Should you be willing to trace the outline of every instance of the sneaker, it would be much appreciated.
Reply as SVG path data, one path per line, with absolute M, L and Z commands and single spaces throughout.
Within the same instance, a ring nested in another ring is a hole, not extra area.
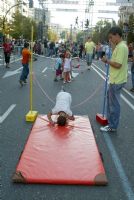
M 56 83 L 58 81 L 56 77 L 54 80 Z
M 26 85 L 27 81 L 26 80 L 23 81 Z
M 133 92 L 134 92 L 134 88 L 131 88 L 130 91 Z
M 105 132 L 116 132 L 116 129 L 110 128 L 107 124 L 107 126 L 102 127 L 101 126 L 100 131 Z
M 67 81 L 63 81 L 64 85 L 66 82 Z
M 91 69 L 88 65 L 87 69 L 90 70 Z
M 19 82 L 22 88 L 23 84 L 23 81 L 21 80 L 19 80 Z
M 72 81 L 70 80 L 66 81 L 69 83 Z

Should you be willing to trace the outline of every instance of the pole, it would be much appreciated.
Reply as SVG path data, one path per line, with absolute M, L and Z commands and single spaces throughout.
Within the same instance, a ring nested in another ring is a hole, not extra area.
M 102 114 L 97 113 L 96 115 L 96 119 L 100 124 L 104 126 L 108 124 L 108 121 L 106 117 L 105 116 L 106 103 L 107 95 L 108 82 L 109 68 L 109 64 L 106 63 L 105 65 L 106 69 L 106 77 L 104 89 L 104 94 L 103 105 Z M 110 60 L 111 54 L 111 49 L 109 45 L 109 48 L 108 55 L 106 55 Z
M 109 64 L 106 63 L 105 65 L 106 69 L 106 78 L 105 82 L 104 95 L 103 107 L 102 116 L 104 119 L 105 115 L 106 101 L 107 96 L 107 92 L 108 80 L 109 68 Z
M 33 107 L 33 68 L 32 70 L 33 66 L 33 25 L 31 28 L 31 55 L 30 70 L 30 110 L 32 113 Z
M 31 55 L 30 70 L 30 111 L 26 114 L 25 118 L 26 116 L 26 121 L 33 122 L 34 122 L 38 114 L 38 113 L 37 111 L 33 111 L 33 25 L 31 28 Z

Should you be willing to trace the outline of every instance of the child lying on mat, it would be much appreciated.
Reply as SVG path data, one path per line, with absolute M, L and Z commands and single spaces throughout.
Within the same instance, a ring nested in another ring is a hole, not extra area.
M 68 119 L 70 120 L 74 120 L 74 117 L 70 108 L 72 100 L 71 95 L 71 94 L 62 90 L 62 91 L 59 92 L 56 97 L 56 103 L 54 107 L 51 112 L 48 113 L 47 116 L 51 124 L 54 125 L 56 123 L 60 126 L 62 126 L 66 125 Z M 51 117 L 53 116 L 52 115 L 58 115 L 57 121 L 58 122 L 54 122 Z

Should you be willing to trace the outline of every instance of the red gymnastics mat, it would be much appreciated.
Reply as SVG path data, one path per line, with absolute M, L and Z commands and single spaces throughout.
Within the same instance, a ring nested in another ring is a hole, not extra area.
M 95 140 L 91 126 L 89 120 L 87 116 L 75 116 L 75 121 L 69 121 L 68 125 L 64 127 L 54 126 L 50 125 L 47 121 L 47 115 L 39 115 L 36 120 L 34 124 L 23 152 L 21 156 L 15 172 L 13 176 L 13 182 L 32 183 L 38 183 L 61 184 L 75 184 L 98 185 L 107 185 L 107 180 L 104 168 Z

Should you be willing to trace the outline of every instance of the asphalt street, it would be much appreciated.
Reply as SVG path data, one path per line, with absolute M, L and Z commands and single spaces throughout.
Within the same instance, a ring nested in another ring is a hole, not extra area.
M 100 125 L 96 121 L 96 113 L 102 113 L 102 108 L 104 96 L 104 85 L 106 68 L 102 62 L 94 60 L 92 66 L 91 70 L 87 70 L 85 61 L 80 61 L 80 68 L 74 68 L 73 72 L 74 80 L 70 83 L 64 85 L 64 89 L 72 94 L 72 110 L 75 115 L 88 115 L 91 123 L 98 148 L 103 157 L 104 166 L 108 180 L 108 186 L 94 186 L 72 185 L 35 184 L 16 184 L 12 182 L 12 176 L 14 172 L 29 135 L 32 124 L 25 121 L 25 116 L 30 109 L 29 100 L 29 79 L 27 84 L 20 88 L 19 78 L 22 68 L 20 61 L 13 62 L 10 69 L 6 69 L 3 65 L 0 66 L 0 126 L 0 149 L 2 161 L 1 164 L 1 199 L 6 200 L 134 200 L 134 151 L 134 94 L 129 91 L 131 87 L 131 80 L 130 67 L 129 65 L 128 81 L 121 95 L 121 113 L 120 124 L 117 133 L 108 134 L 100 132 Z M 60 90 L 63 83 L 61 80 L 54 82 L 54 68 L 55 58 L 47 58 L 40 56 L 37 61 L 33 62 L 33 110 L 37 110 L 39 114 L 46 114 L 54 105 L 56 95 Z

